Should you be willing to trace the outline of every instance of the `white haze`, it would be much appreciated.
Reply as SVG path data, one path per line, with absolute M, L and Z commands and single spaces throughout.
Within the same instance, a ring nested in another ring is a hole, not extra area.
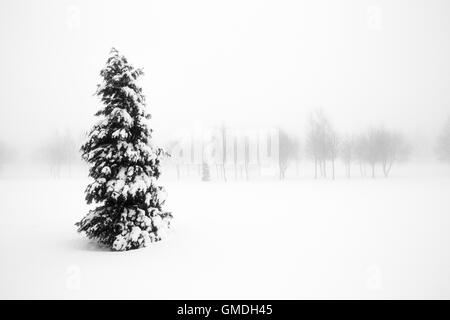
M 71 131 L 75 136 L 88 129 L 99 103 L 93 95 L 110 48 L 115 46 L 136 66 L 143 67 L 146 74 L 142 82 L 147 98 L 157 136 L 166 136 L 180 127 L 192 126 L 200 122 L 251 125 L 282 125 L 304 131 L 309 113 L 320 106 L 327 113 L 341 133 L 361 130 L 370 126 L 385 125 L 422 139 L 427 143 L 432 142 L 449 111 L 450 55 L 449 35 L 450 29 L 450 3 L 446 1 L 355 1 L 172 1 L 21 1 L 3 0 L 0 5 L 0 139 L 25 150 L 58 132 Z

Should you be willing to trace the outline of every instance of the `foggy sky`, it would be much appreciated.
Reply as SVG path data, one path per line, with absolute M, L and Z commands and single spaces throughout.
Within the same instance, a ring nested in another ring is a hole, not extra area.
M 320 106 L 330 117 L 342 133 L 382 124 L 416 134 L 435 135 L 450 111 L 448 88 L 450 81 L 450 2 L 445 0 L 337 1 L 216 1 L 210 0 L 196 1 L 65 1 L 1 0 L 0 5 L 0 139 L 25 145 L 44 139 L 57 131 L 69 130 L 74 133 L 87 130 L 94 119 L 93 114 L 100 105 L 93 95 L 110 48 L 114 46 L 137 67 L 143 67 L 145 74 L 142 83 L 157 134 L 163 135 L 198 122 L 225 122 L 233 124 L 263 124 L 305 127 L 308 112 Z

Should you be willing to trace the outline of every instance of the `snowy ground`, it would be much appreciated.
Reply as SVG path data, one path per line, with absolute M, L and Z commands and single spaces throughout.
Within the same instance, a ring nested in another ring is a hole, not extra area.
M 413 174 L 408 178 L 400 174 L 389 179 L 347 179 L 339 177 L 335 182 L 305 178 L 299 180 L 250 182 L 185 182 L 167 181 L 166 186 L 169 193 L 168 206 L 174 213 L 175 221 L 169 238 L 146 249 L 118 253 L 102 250 L 75 231 L 74 223 L 87 212 L 82 196 L 87 179 L 6 178 L 0 181 L 0 298 L 111 298 L 182 299 L 250 298 L 254 299 L 345 298 L 450 298 L 450 174 L 440 179 L 437 175 Z

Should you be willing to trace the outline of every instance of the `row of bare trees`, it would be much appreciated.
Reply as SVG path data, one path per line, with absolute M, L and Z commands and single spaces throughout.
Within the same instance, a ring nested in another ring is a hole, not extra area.
M 394 163 L 406 160 L 409 154 L 410 148 L 405 139 L 402 135 L 396 132 L 390 131 L 384 128 L 371 128 L 364 133 L 356 136 L 345 136 L 339 144 L 340 152 L 343 161 L 346 168 L 346 174 L 350 179 L 351 173 L 351 166 L 353 162 L 357 162 L 362 176 L 366 175 L 365 164 L 369 165 L 371 169 L 371 176 L 375 178 L 375 169 L 377 164 L 379 164 L 385 177 L 388 177 Z
M 369 128 L 361 132 L 350 134 L 339 134 L 325 113 L 320 109 L 311 113 L 308 123 L 306 135 L 304 140 L 297 135 L 282 128 L 277 129 L 277 136 L 278 154 L 275 161 L 278 168 L 278 179 L 285 179 L 288 168 L 294 166 L 298 177 L 300 160 L 305 155 L 314 162 L 314 178 L 327 178 L 336 179 L 336 164 L 339 159 L 344 165 L 346 178 L 350 178 L 355 175 L 355 169 L 363 177 L 369 176 L 375 179 L 378 169 L 386 179 L 390 174 L 395 164 L 407 160 L 411 152 L 411 147 L 404 135 L 394 130 L 388 129 L 382 126 Z M 217 178 L 227 179 L 228 175 L 236 180 L 240 178 L 250 179 L 251 164 L 250 157 L 250 145 L 249 136 L 229 135 L 229 128 L 222 124 L 219 128 L 220 136 L 221 148 L 221 158 L 218 163 L 210 165 L 216 167 Z M 435 151 L 438 159 L 450 163 L 450 117 L 447 118 L 436 140 Z M 257 145 L 257 163 L 252 165 L 257 167 L 256 175 L 261 175 L 261 168 L 262 164 L 259 157 L 261 148 L 271 148 L 272 141 L 264 145 Z M 225 162 L 234 166 L 234 174 L 227 173 Z M 242 148 L 243 159 L 239 159 L 237 150 Z M 206 166 L 209 164 L 202 164 L 197 167 L 200 175 L 202 166 Z M 179 162 L 177 165 L 178 179 L 180 176 Z M 179 144 L 175 140 L 172 145 Z M 265 136 L 257 138 L 264 140 Z M 230 144 L 232 151 L 230 156 Z M 192 158 L 192 163 L 196 162 Z
M 267 136 L 268 144 L 257 144 L 257 153 L 256 166 L 260 175 L 261 171 L 260 148 L 274 148 L 271 144 L 277 143 L 277 158 L 272 158 L 278 168 L 279 179 L 285 179 L 288 168 L 294 164 L 298 175 L 300 159 L 304 153 L 314 162 L 314 176 L 317 180 L 319 177 L 335 179 L 336 175 L 336 164 L 339 159 L 344 164 L 346 177 L 351 178 L 353 166 L 359 166 L 360 176 L 376 176 L 376 168 L 380 168 L 384 176 L 388 177 L 395 162 L 406 160 L 409 154 L 410 148 L 403 135 L 397 132 L 381 127 L 368 129 L 364 132 L 357 134 L 340 135 L 326 115 L 321 110 L 317 110 L 310 115 L 304 146 L 299 136 L 288 132 L 282 128 L 278 128 L 276 137 L 277 141 L 271 141 Z M 206 142 L 219 142 L 212 154 L 220 150 L 220 159 L 216 158 L 216 162 L 209 165 L 216 166 L 217 177 L 227 180 L 227 164 L 234 165 L 234 179 L 238 179 L 238 172 L 244 171 L 244 178 L 249 180 L 250 154 L 250 147 L 249 136 L 230 135 L 228 129 L 223 125 L 217 129 L 221 134 Z M 180 168 L 183 164 L 188 167 L 196 162 L 200 176 L 208 164 L 194 159 L 194 152 L 189 148 L 190 154 L 186 162 L 186 155 L 180 155 L 185 157 L 184 162 L 176 162 L 177 175 L 180 179 Z M 178 149 L 173 156 L 178 157 L 183 150 Z M 241 159 L 238 158 L 238 148 L 242 148 Z M 176 146 L 179 142 L 173 141 L 170 146 Z M 259 141 L 267 138 L 259 136 Z
M 275 142 L 271 137 L 258 136 L 259 142 L 265 139 L 267 143 L 256 143 L 256 161 L 251 161 L 251 146 L 250 137 L 241 132 L 230 135 L 228 129 L 223 125 L 217 129 L 221 134 L 212 137 L 203 144 L 199 144 L 203 152 L 201 158 L 195 159 L 194 144 L 191 140 L 187 148 L 179 148 L 180 142 L 175 140 L 170 143 L 168 148 L 173 157 L 178 179 L 180 178 L 182 168 L 186 168 L 189 176 L 192 167 L 196 167 L 197 174 L 202 176 L 202 172 L 211 172 L 215 166 L 216 177 L 225 180 L 243 178 L 247 180 L 250 178 L 250 167 L 256 168 L 256 175 L 261 177 L 261 151 L 271 154 L 270 150 L 260 150 L 265 148 L 272 149 L 277 148 L 277 156 L 271 158 L 272 164 L 278 168 L 279 179 L 285 179 L 288 168 L 295 165 L 298 176 L 300 161 L 304 153 L 314 162 L 314 175 L 316 179 L 320 177 L 336 179 L 336 164 L 339 158 L 344 163 L 346 175 L 349 179 L 352 175 L 352 167 L 358 165 L 361 176 L 368 176 L 366 167 L 370 168 L 372 177 L 376 176 L 376 168 L 380 167 L 385 177 L 388 177 L 395 162 L 405 160 L 409 152 L 409 147 L 405 139 L 401 134 L 382 128 L 372 128 L 358 135 L 339 135 L 323 112 L 319 110 L 313 113 L 310 118 L 304 148 L 299 135 L 291 134 L 282 128 L 278 128 Z M 203 157 L 205 153 L 216 159 L 211 162 L 206 161 Z M 234 167 L 234 174 L 229 172 L 230 167 Z M 221 154 L 218 158 L 216 153 Z
M 339 136 L 337 132 L 323 112 L 319 110 L 311 115 L 309 123 L 309 127 L 306 142 L 306 149 L 307 153 L 314 162 L 315 171 L 314 176 L 316 179 L 320 176 L 327 178 L 327 162 L 331 162 L 331 178 L 335 179 L 335 163 L 337 158 L 340 157 L 344 164 L 347 178 L 351 178 L 352 164 L 358 163 L 361 176 L 366 176 L 366 164 L 371 168 L 371 177 L 375 177 L 376 165 L 380 166 L 385 177 L 388 177 L 395 162 L 405 160 L 409 154 L 410 148 L 404 137 L 399 133 L 382 128 L 371 128 L 365 132 L 357 135 L 351 135 Z
M 278 154 L 275 160 L 279 179 L 285 179 L 288 168 L 294 169 L 299 176 L 300 161 L 305 154 L 314 164 L 314 177 L 317 179 L 321 177 L 335 179 L 337 160 L 341 161 L 345 169 L 345 175 L 349 178 L 355 175 L 355 170 L 361 177 L 368 176 L 375 177 L 379 169 L 385 177 L 389 176 L 396 162 L 406 160 L 410 152 L 410 148 L 404 136 L 397 132 L 381 127 L 370 128 L 356 134 L 339 134 L 327 116 L 321 110 L 317 110 L 310 115 L 305 139 L 282 128 L 278 128 L 277 132 Z M 189 174 L 193 169 L 201 176 L 205 166 L 219 179 L 228 180 L 248 179 L 260 176 L 262 164 L 259 155 L 261 150 L 257 150 L 257 156 L 256 163 L 250 161 L 250 138 L 241 132 L 230 136 L 230 129 L 223 124 L 216 128 L 222 134 L 210 139 L 220 139 L 221 159 L 215 163 L 204 163 L 194 159 L 194 152 L 190 152 L 188 160 L 181 149 L 168 160 L 175 164 L 178 179 L 182 174 L 182 169 Z M 70 167 L 79 163 L 78 140 L 74 138 L 70 132 L 61 133 L 57 132 L 38 148 L 32 156 L 32 160 L 49 164 L 51 174 L 56 177 L 60 176 L 62 166 L 70 171 Z M 435 151 L 439 159 L 446 162 L 450 162 L 450 116 L 443 126 L 436 140 Z M 4 141 L 0 141 L 0 173 L 3 164 L 11 162 L 16 153 L 14 149 Z M 180 144 L 180 140 L 173 140 L 166 145 L 169 152 L 176 146 Z M 271 148 L 271 141 L 265 144 L 258 144 L 257 148 Z M 186 161 L 182 162 L 172 161 L 176 158 L 184 157 Z M 212 151 L 213 156 L 218 149 Z M 240 156 L 237 149 L 241 150 Z
M 214 171 L 217 178 L 226 181 L 231 178 L 235 180 L 242 179 L 249 180 L 252 163 L 250 154 L 251 144 L 249 136 L 242 134 L 236 134 L 230 135 L 227 128 L 223 125 L 217 128 L 220 134 L 206 138 L 192 137 L 186 141 L 175 139 L 167 143 L 167 149 L 170 155 L 169 161 L 175 165 L 177 179 L 179 179 L 184 172 L 187 176 L 191 175 L 193 171 L 200 175 L 204 181 L 208 181 L 212 171 Z M 254 159 L 259 173 L 261 167 L 260 150 L 256 150 L 257 157 Z M 232 166 L 232 172 L 226 168 Z
M 278 154 L 273 164 L 277 167 L 279 179 L 285 179 L 287 170 L 295 169 L 299 176 L 300 161 L 305 154 L 314 164 L 314 178 L 335 178 L 336 164 L 339 159 L 345 167 L 345 175 L 350 179 L 357 171 L 362 177 L 367 176 L 375 177 L 378 169 L 385 177 L 389 176 L 395 163 L 406 160 L 410 152 L 410 148 L 404 136 L 397 132 L 382 127 L 370 128 L 360 133 L 340 135 L 326 115 L 319 109 L 310 115 L 305 139 L 300 139 L 299 134 L 293 134 L 282 128 L 278 128 L 277 133 Z M 194 151 L 185 149 L 179 149 L 178 154 L 174 154 L 171 149 L 180 144 L 180 140 L 173 140 L 167 146 L 168 151 L 172 153 L 171 162 L 175 165 L 178 179 L 182 174 L 182 169 L 189 174 L 193 169 L 201 176 L 205 167 L 219 179 L 228 180 L 248 179 L 260 176 L 263 165 L 259 156 L 262 148 L 273 148 L 274 141 L 269 141 L 264 144 L 257 144 L 256 162 L 250 160 L 251 139 L 242 132 L 229 135 L 230 129 L 223 124 L 216 129 L 223 134 L 211 138 L 209 142 L 220 139 L 221 159 L 213 163 L 207 163 L 194 159 Z M 40 161 L 49 165 L 52 176 L 59 177 L 62 166 L 68 169 L 79 162 L 78 143 L 67 130 L 64 134 L 56 133 L 36 150 L 32 157 L 32 161 Z M 435 148 L 438 158 L 443 161 L 450 162 L 450 116 L 437 137 Z M 5 142 L 0 142 L 0 171 L 4 163 L 11 162 L 15 151 Z M 173 162 L 177 158 L 185 158 L 184 162 Z M 188 155 L 182 155 L 185 151 L 190 151 Z M 214 156 L 217 148 L 210 153 Z M 261 135 L 258 139 L 265 140 Z

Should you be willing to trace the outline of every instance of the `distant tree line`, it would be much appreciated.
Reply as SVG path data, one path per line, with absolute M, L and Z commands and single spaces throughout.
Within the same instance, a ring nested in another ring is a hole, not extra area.
M 361 176 L 366 176 L 366 166 L 370 166 L 372 179 L 376 176 L 376 166 L 381 167 L 384 176 L 388 177 L 395 162 L 406 160 L 410 152 L 410 148 L 403 135 L 397 132 L 388 130 L 382 127 L 378 128 L 371 128 L 364 132 L 358 135 L 348 135 L 340 137 L 327 118 L 321 111 L 317 111 L 311 117 L 306 142 L 306 149 L 308 154 L 313 160 L 315 164 L 315 170 L 314 177 L 318 179 L 318 172 L 323 177 L 327 177 L 327 162 L 331 162 L 332 178 L 335 179 L 335 162 L 338 157 L 342 158 L 346 171 L 346 176 L 350 179 L 352 170 L 352 163 L 358 162 Z
M 264 166 L 262 159 L 264 154 L 272 155 L 271 160 L 271 165 L 276 168 L 278 178 L 282 180 L 286 178 L 287 168 L 294 166 L 298 176 L 300 161 L 303 155 L 312 160 L 314 167 L 314 178 L 328 178 L 335 179 L 337 161 L 341 160 L 344 166 L 346 178 L 351 178 L 355 171 L 354 167 L 359 169 L 359 175 L 363 177 L 368 176 L 375 178 L 379 169 L 384 177 L 389 176 L 395 163 L 406 160 L 410 153 L 410 147 L 404 136 L 398 132 L 381 127 L 370 128 L 363 132 L 354 134 L 340 135 L 325 114 L 321 110 L 317 110 L 310 115 L 307 128 L 306 136 L 303 143 L 298 134 L 293 134 L 282 128 L 277 129 L 276 141 L 272 141 L 273 137 L 258 136 L 256 146 L 251 141 L 252 137 L 241 132 L 230 134 L 233 130 L 222 125 L 215 129 L 222 134 L 207 139 L 206 144 L 201 141 L 194 142 L 190 140 L 190 148 L 178 148 L 187 141 L 174 140 L 168 144 L 169 153 L 173 153 L 171 162 L 175 164 L 178 179 L 180 179 L 184 167 L 186 173 L 192 172 L 192 167 L 196 167 L 195 172 L 206 181 L 212 178 L 213 167 L 215 166 L 216 178 L 226 180 L 231 177 L 236 180 L 241 178 L 248 180 L 252 174 L 256 177 L 261 175 Z M 208 157 L 195 155 L 194 149 L 197 142 L 201 147 L 203 151 L 207 150 Z M 255 157 L 252 162 L 251 148 L 257 148 Z M 216 147 L 211 148 L 209 143 L 213 143 Z M 272 157 L 276 149 L 277 153 L 276 157 Z M 218 151 L 220 157 L 215 156 Z M 450 129 L 447 134 L 450 138 Z M 266 139 L 266 143 L 260 143 Z
M 72 166 L 76 164 L 80 164 L 79 145 L 68 130 L 63 134 L 56 132 L 34 149 L 31 155 L 33 162 L 39 163 L 49 167 L 50 175 L 56 178 L 60 178 L 62 175 L 62 169 L 65 168 L 64 172 L 66 175 L 70 175 Z
M 285 180 L 288 168 L 294 169 L 298 177 L 300 170 L 300 162 L 304 157 L 312 161 L 314 179 L 327 178 L 335 179 L 338 159 L 343 165 L 347 179 L 356 175 L 375 178 L 379 173 L 388 178 L 395 163 L 407 160 L 410 154 L 411 148 L 404 135 L 398 132 L 381 127 L 371 127 L 362 132 L 340 135 L 323 111 L 317 110 L 310 114 L 304 139 L 281 127 L 276 129 L 277 134 L 272 138 L 268 135 L 251 136 L 244 131 L 237 131 L 222 124 L 214 129 L 219 135 L 211 135 L 206 139 L 188 138 L 188 147 L 180 148 L 187 141 L 179 138 L 166 142 L 166 148 L 172 156 L 164 161 L 174 166 L 177 178 L 194 175 L 205 181 L 213 179 L 232 180 L 249 180 L 264 175 L 264 166 L 268 164 L 263 155 L 272 155 L 270 159 L 272 168 L 271 175 Z M 70 172 L 71 165 L 79 164 L 79 144 L 67 130 L 64 134 L 55 133 L 35 150 L 32 156 L 33 161 L 41 161 L 49 166 L 51 174 L 55 177 L 60 177 L 62 166 Z M 434 150 L 438 159 L 450 163 L 450 116 L 443 125 L 437 138 Z M 16 153 L 14 149 L 4 141 L 0 141 L 0 173 L 5 164 L 12 161 Z M 194 148 L 202 148 L 201 157 L 194 152 Z M 277 153 L 274 157 L 275 149 Z

